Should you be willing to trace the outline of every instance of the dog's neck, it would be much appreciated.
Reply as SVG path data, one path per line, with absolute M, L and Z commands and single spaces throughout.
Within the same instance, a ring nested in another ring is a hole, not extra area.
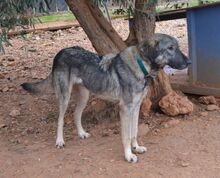
M 151 73 L 151 69 L 150 60 L 149 63 L 145 60 L 143 60 L 142 56 L 141 56 L 137 47 L 136 46 L 132 46 L 125 49 L 125 50 L 121 52 L 120 56 L 123 60 L 131 69 L 135 74 L 137 78 L 142 79 L 146 78 L 144 70 L 148 71 L 147 72 L 147 75 Z

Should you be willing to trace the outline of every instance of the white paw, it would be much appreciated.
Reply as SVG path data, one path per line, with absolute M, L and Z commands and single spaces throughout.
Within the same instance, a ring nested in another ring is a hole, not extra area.
M 132 154 L 126 155 L 125 154 L 125 159 L 130 163 L 135 163 L 139 160 L 138 159 L 136 155 L 131 153 Z
M 133 147 L 132 150 L 134 153 L 142 154 L 146 152 L 147 150 L 147 148 L 143 146 L 139 146 L 137 147 Z
M 57 139 L 56 142 L 56 147 L 60 149 L 64 147 L 65 145 L 65 143 L 63 139 Z
M 90 137 L 91 135 L 89 133 L 84 131 L 85 132 L 82 132 L 78 134 L 81 139 L 85 139 Z

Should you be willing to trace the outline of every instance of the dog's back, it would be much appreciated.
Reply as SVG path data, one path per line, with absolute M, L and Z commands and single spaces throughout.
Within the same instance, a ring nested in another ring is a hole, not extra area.
M 52 89 L 50 88 L 54 88 L 54 74 L 58 71 L 63 71 L 66 75 L 70 76 L 72 68 L 76 70 L 75 71 L 77 74 L 77 70 L 81 68 L 85 64 L 93 66 L 97 66 L 101 59 L 98 55 L 78 46 L 62 49 L 60 52 L 58 52 L 53 61 L 53 65 L 51 73 L 50 73 L 46 79 L 37 82 L 31 83 L 25 83 L 21 84 L 22 88 L 27 91 L 33 94 L 37 94 L 46 93 Z

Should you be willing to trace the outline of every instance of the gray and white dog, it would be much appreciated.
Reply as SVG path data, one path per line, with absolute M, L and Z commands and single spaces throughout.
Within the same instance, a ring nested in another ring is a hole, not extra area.
M 153 37 L 135 46 L 129 47 L 117 54 L 111 54 L 101 57 L 96 54 L 79 47 L 74 47 L 63 49 L 55 56 L 53 64 L 52 71 L 46 79 L 36 83 L 23 83 L 22 87 L 26 90 L 32 93 L 46 93 L 49 87 L 54 89 L 59 102 L 59 115 L 57 133 L 56 146 L 61 149 L 64 145 L 63 131 L 64 117 L 68 104 L 73 86 L 77 86 L 78 90 L 76 106 L 74 117 L 77 130 L 79 137 L 83 139 L 91 136 L 83 128 L 81 124 L 81 116 L 89 98 L 89 93 L 91 92 L 104 99 L 119 102 L 120 109 L 121 131 L 125 157 L 128 162 L 137 162 L 137 156 L 133 153 L 142 153 L 146 152 L 146 148 L 143 146 L 139 146 L 137 140 L 138 122 L 140 106 L 144 97 L 146 96 L 148 89 L 148 83 L 145 77 L 149 76 L 165 66 L 168 65 L 176 69 L 183 69 L 187 67 L 190 62 L 186 56 L 180 51 L 177 40 L 170 36 L 163 34 L 155 34 Z

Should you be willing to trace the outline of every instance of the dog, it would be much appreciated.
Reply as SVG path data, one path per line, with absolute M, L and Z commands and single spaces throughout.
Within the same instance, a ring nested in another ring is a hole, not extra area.
M 21 86 L 30 93 L 45 93 L 49 88 L 53 88 L 58 99 L 59 103 L 59 113 L 57 133 L 56 144 L 57 148 L 62 148 L 65 144 L 63 136 L 64 115 L 66 111 L 71 94 L 73 85 L 78 88 L 76 107 L 74 115 L 76 127 L 79 137 L 83 139 L 87 138 L 91 135 L 83 129 L 81 122 L 82 113 L 87 104 L 89 97 L 89 92 L 93 93 L 98 97 L 111 101 L 115 101 L 119 102 L 121 126 L 121 132 L 125 158 L 128 162 L 133 163 L 137 162 L 137 157 L 135 153 L 143 154 L 147 149 L 143 146 L 139 146 L 137 139 L 138 126 L 138 122 L 140 106 L 144 97 L 146 96 L 149 86 L 148 77 L 155 75 L 159 69 L 162 69 L 166 64 L 175 69 L 184 69 L 190 64 L 190 60 L 180 51 L 177 40 L 169 35 L 161 34 L 154 34 L 152 37 L 135 46 L 131 46 L 126 48 L 118 54 L 109 54 L 101 57 L 94 53 L 77 46 L 63 49 L 56 55 L 53 62 L 52 71 L 46 79 L 35 83 L 23 83 Z

